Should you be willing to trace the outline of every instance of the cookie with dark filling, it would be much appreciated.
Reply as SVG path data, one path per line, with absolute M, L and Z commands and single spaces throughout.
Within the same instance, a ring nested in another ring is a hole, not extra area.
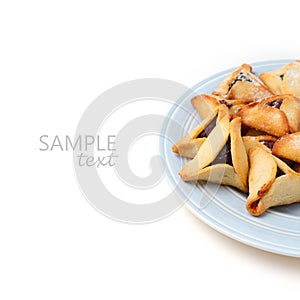
M 273 93 L 265 86 L 261 80 L 252 73 L 252 67 L 247 64 L 243 64 L 242 66 L 228 75 L 219 85 L 213 92 L 213 94 L 228 99 L 235 99 L 253 101 L 257 101 L 262 99 L 273 95 Z
M 270 106 L 270 107 L 280 109 L 286 116 L 288 121 L 289 131 L 292 132 L 296 132 L 300 130 L 300 100 L 297 98 L 289 94 L 281 94 L 283 95 L 278 95 L 264 99 L 259 103 L 263 103 L 262 104 Z
M 181 168 L 179 174 L 184 181 L 196 181 L 201 180 L 235 187 L 244 192 L 249 192 L 246 204 L 247 211 L 255 216 L 262 215 L 268 208 L 300 201 L 300 100 L 296 96 L 300 96 L 300 60 L 273 71 L 262 74 L 259 80 L 252 72 L 251 66 L 245 64 L 227 76 L 211 94 L 204 94 L 194 97 L 191 102 L 203 121 L 181 139 L 174 144 L 172 149 L 175 153 L 192 159 Z
M 295 162 L 300 163 L 300 132 L 295 132 L 297 133 L 288 134 L 282 137 L 275 142 L 273 147 L 272 152 L 274 155 L 284 159 L 287 159 Z
M 261 135 L 259 136 L 244 136 L 242 137 L 246 151 L 248 152 L 249 149 L 254 147 L 258 147 L 262 149 L 271 153 L 274 145 L 277 140 L 277 138 L 273 136 L 265 135 Z
M 267 103 L 254 102 L 244 106 L 239 110 L 237 114 L 241 117 L 242 123 L 250 127 L 263 132 L 267 133 L 267 134 L 279 137 L 284 135 L 289 132 L 289 125 L 288 120 L 284 112 L 277 108 L 273 107 Z
M 283 84 L 283 80 L 286 72 L 290 64 L 289 64 L 280 68 L 273 70 L 269 72 L 261 73 L 259 76 L 259 77 L 262 81 L 269 89 L 272 93 L 276 95 L 280 94 L 284 94 Z
M 222 119 L 226 115 L 229 119 L 228 111 L 227 107 L 221 106 L 223 107 L 217 107 L 201 122 L 194 128 L 175 143 L 172 147 L 172 151 L 177 154 L 184 157 L 190 158 L 194 158 L 202 144 L 204 143 L 207 137 L 216 125 L 217 121 Z
M 300 174 L 296 172 L 281 160 L 272 155 L 270 152 L 258 147 L 253 147 L 248 150 L 250 164 L 249 175 L 249 195 L 246 202 L 246 208 L 253 216 L 258 216 L 264 213 L 267 209 L 271 207 L 289 204 L 297 202 L 300 202 Z
M 192 105 L 196 110 L 201 118 L 201 119 L 205 119 L 208 116 L 216 109 L 221 105 L 223 104 L 227 106 L 231 115 L 234 115 L 238 108 L 243 105 L 249 103 L 249 100 L 226 99 L 223 97 L 211 94 L 201 94 L 191 99 L 191 103 Z
M 260 78 L 273 94 L 291 94 L 297 97 L 300 97 L 300 61 L 295 61 L 275 70 L 268 72 L 260 74 Z
M 220 184 L 229 185 L 237 188 L 244 192 L 248 192 L 248 158 L 241 135 L 241 118 L 235 118 L 229 124 L 229 119 L 224 119 L 217 124 L 216 131 L 211 133 L 200 148 L 196 156 L 180 170 L 179 174 L 184 181 L 202 180 Z
M 287 70 L 285 73 L 283 80 L 283 92 L 286 93 L 294 95 L 296 97 L 300 97 L 300 62 L 298 61 L 297 61 L 291 65 Z

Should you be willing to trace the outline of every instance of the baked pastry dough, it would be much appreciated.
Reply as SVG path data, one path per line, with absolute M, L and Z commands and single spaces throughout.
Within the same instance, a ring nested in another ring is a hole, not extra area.
M 283 84 L 283 80 L 286 70 L 289 68 L 290 64 L 289 64 L 280 68 L 273 70 L 272 71 L 260 74 L 259 77 L 269 89 L 270 91 L 276 95 L 280 94 L 284 94 Z
M 263 73 L 260 76 L 260 78 L 270 90 L 275 94 L 285 94 L 283 93 L 291 94 L 297 97 L 300 97 L 300 61 L 295 61 L 284 66 L 280 68 L 269 72 Z
M 293 173 L 295 174 L 286 174 L 281 176 L 277 178 L 268 191 L 259 201 L 255 209 L 256 215 L 260 215 L 269 208 L 271 207 L 290 204 L 300 202 L 300 174 Z
M 258 216 L 265 212 L 270 207 L 294 203 L 300 201 L 300 174 L 295 172 L 279 159 L 274 157 L 272 154 L 258 147 L 254 147 L 249 150 L 250 171 L 249 169 L 249 195 L 247 199 L 246 206 L 247 210 L 254 216 Z M 276 178 L 277 168 L 279 167 L 284 174 Z
M 200 148 L 195 157 L 190 161 L 179 171 L 179 175 L 181 176 L 184 181 L 191 181 L 199 179 L 199 171 L 211 164 L 225 145 L 228 139 L 229 133 L 229 126 L 230 122 L 228 108 L 224 105 L 219 106 L 219 112 L 217 120 L 216 125 Z
M 300 61 L 296 61 L 276 70 L 261 74 L 259 79 L 252 72 L 251 66 L 245 64 L 228 75 L 211 94 L 203 94 L 195 97 L 190 101 L 203 121 L 186 135 L 174 144 L 172 148 L 173 152 L 192 159 L 178 172 L 184 181 L 195 181 L 200 180 L 232 186 L 248 194 L 245 207 L 253 216 L 259 216 L 271 207 L 288 204 L 300 201 L 300 97 L 300 73 Z
M 213 92 L 213 94 L 222 97 L 226 99 L 241 99 L 251 101 L 257 101 L 262 99 L 273 95 L 273 93 L 265 86 L 261 80 L 252 73 L 252 67 L 247 64 L 243 64 L 242 66 L 228 75 L 219 85 Z
M 233 116 L 240 106 L 249 103 L 249 100 L 238 100 L 234 99 L 232 100 L 228 99 L 224 99 L 224 97 L 217 96 L 212 94 L 201 94 L 191 99 L 191 103 L 198 113 L 202 120 L 203 119 L 204 119 L 208 116 L 216 109 L 221 105 L 224 104 L 229 108 L 230 115 L 231 113 Z
M 253 147 L 248 150 L 250 166 L 249 175 L 249 195 L 247 199 L 246 206 L 247 210 L 252 214 L 257 216 L 263 212 L 261 208 L 261 203 L 259 206 L 259 201 L 263 195 L 263 194 L 267 192 L 276 178 L 277 166 L 276 162 L 272 155 L 268 152 L 264 150 L 259 147 Z
M 266 133 L 260 130 L 255 129 L 247 126 L 245 125 L 243 125 L 242 130 L 242 135 L 245 136 L 264 136 Z
M 207 136 L 210 132 L 216 125 L 217 118 L 222 118 L 225 111 L 221 110 L 219 114 L 219 109 L 218 107 L 199 124 L 194 128 L 187 134 L 177 141 L 172 147 L 173 152 L 185 157 L 190 158 L 194 158 L 202 144 L 205 142 Z
M 257 102 L 241 107 L 237 114 L 242 117 L 242 121 L 245 125 L 278 137 L 282 136 L 290 131 L 291 132 L 295 132 L 299 131 L 300 127 L 300 100 L 292 95 L 277 95 L 275 96 L 269 97 Z
M 265 103 L 258 102 L 254 102 L 244 106 L 239 110 L 237 114 L 242 118 L 242 123 L 248 126 L 272 135 L 279 137 L 284 135 L 289 132 L 289 125 L 288 120 L 284 112 L 277 108 L 270 106 Z
M 290 132 L 295 132 L 299 131 L 300 127 L 300 99 L 288 94 L 281 94 L 283 95 L 278 95 L 267 98 L 260 101 L 260 103 L 271 106 L 279 109 L 284 112 L 287 118 Z
M 242 137 L 246 151 L 248 152 L 250 148 L 257 147 L 261 148 L 262 149 L 271 153 L 274 143 L 278 140 L 275 137 L 266 135 L 262 135 L 258 136 L 244 136 Z
M 289 134 L 288 134 L 282 137 L 275 142 L 272 151 L 273 154 L 284 159 L 287 159 L 300 163 L 300 132 Z
M 289 67 L 284 75 L 283 80 L 283 92 L 285 93 L 289 93 L 297 97 L 300 97 L 300 61 L 299 63 L 298 61 L 294 63 Z
M 248 159 L 241 135 L 241 118 L 236 118 L 231 121 L 229 127 L 229 119 L 223 119 L 222 126 L 220 123 L 220 128 L 223 127 L 223 141 L 222 145 L 217 145 L 220 147 L 214 147 L 215 137 L 213 134 L 209 135 L 206 141 L 207 145 L 203 144 L 200 148 L 199 151 L 194 159 L 185 165 L 179 173 L 183 180 L 187 181 L 196 180 L 203 180 L 211 182 L 233 186 L 244 192 L 248 192 Z
M 193 97 L 191 100 L 192 105 L 196 110 L 201 118 L 201 119 L 205 119 L 208 116 L 219 107 L 220 104 L 219 99 L 223 99 L 222 98 L 211 94 L 204 94 Z

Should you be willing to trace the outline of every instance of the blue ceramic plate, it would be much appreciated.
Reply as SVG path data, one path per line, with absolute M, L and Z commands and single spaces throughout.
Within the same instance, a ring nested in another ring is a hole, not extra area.
M 187 93 L 176 102 L 169 112 L 163 125 L 160 143 L 160 155 L 165 158 L 167 168 L 166 173 L 172 187 L 191 212 L 201 220 L 220 232 L 234 239 L 251 246 L 275 253 L 296 257 L 300 257 L 300 203 L 270 209 L 260 217 L 254 217 L 249 214 L 245 207 L 246 195 L 233 188 L 203 182 L 198 184 L 184 182 L 179 179 L 178 172 L 188 159 L 183 159 L 174 154 L 171 149 L 172 143 L 182 137 L 183 132 L 187 132 L 199 123 L 200 120 L 190 102 L 192 95 Z M 205 93 L 211 93 L 214 89 L 227 74 L 236 68 L 219 73 L 197 84 L 192 90 L 198 94 Z M 281 60 L 279 61 L 271 61 L 252 64 L 254 73 L 260 73 L 269 71 L 280 67 L 290 62 L 290 60 Z M 184 131 L 178 129 L 178 123 Z

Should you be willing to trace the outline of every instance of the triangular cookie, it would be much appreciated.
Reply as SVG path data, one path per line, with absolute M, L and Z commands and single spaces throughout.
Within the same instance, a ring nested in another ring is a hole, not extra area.
M 273 95 L 273 93 L 265 86 L 261 80 L 252 73 L 252 67 L 247 64 L 243 64 L 242 66 L 228 75 L 219 85 L 213 92 L 213 94 L 228 99 L 240 99 L 251 101 L 257 101 L 262 99 Z
M 268 72 L 260 74 L 260 78 L 264 83 L 270 90 L 272 92 L 277 95 L 278 94 L 285 94 L 283 93 L 291 94 L 297 97 L 300 97 L 300 61 L 295 61 L 284 66 L 278 69 Z
M 275 142 L 272 151 L 273 154 L 283 159 L 287 159 L 295 162 L 300 163 L 300 132 L 295 132 L 297 133 L 288 134 L 282 137 Z
M 247 181 L 248 173 L 248 159 L 241 135 L 241 118 L 236 118 L 229 122 L 229 118 L 224 117 L 223 119 L 216 123 L 216 127 L 207 138 L 205 142 L 200 148 L 194 159 L 189 162 L 180 170 L 179 174 L 184 181 L 201 180 L 233 186 L 245 192 L 248 191 Z
M 229 115 L 227 107 L 224 105 L 220 105 L 222 106 L 218 106 L 200 123 L 187 134 L 177 141 L 172 147 L 172 151 L 177 154 L 184 157 L 190 158 L 194 158 L 200 148 L 205 141 L 207 137 L 216 126 L 216 123 L 225 117 L 229 120 Z
M 267 103 L 258 102 L 254 102 L 249 104 L 242 107 L 237 113 L 242 119 L 242 123 L 250 127 L 261 131 L 271 135 L 279 137 L 284 135 L 289 132 L 289 125 L 287 117 L 283 111 Z
M 194 128 L 187 134 L 177 141 L 172 147 L 173 152 L 182 156 L 190 158 L 194 158 L 198 151 L 200 147 L 205 141 L 207 136 L 216 125 L 217 118 L 222 118 L 224 113 L 223 110 L 219 111 L 219 108 L 217 108 L 209 114 L 203 121 Z
M 270 207 L 294 203 L 300 201 L 300 174 L 291 169 L 286 163 L 274 156 L 270 152 L 258 147 L 253 147 L 248 151 L 250 164 L 249 177 L 249 195 L 247 199 L 246 206 L 247 210 L 254 216 L 258 216 L 265 212 Z
M 237 115 L 241 116 L 243 124 L 244 124 L 250 127 L 278 137 L 282 136 L 289 132 L 297 132 L 300 128 L 300 100 L 292 95 L 277 95 L 270 97 L 266 98 L 258 102 L 248 104 L 241 107 L 237 113 Z
M 277 95 L 261 100 L 259 103 L 270 106 L 274 108 L 277 108 L 284 112 L 287 118 L 290 132 L 295 132 L 299 131 L 300 127 L 300 99 L 297 98 L 289 94 L 280 94 L 282 95 Z
M 201 94 L 191 99 L 191 102 L 193 106 L 196 110 L 201 118 L 202 119 L 204 119 L 209 115 L 216 109 L 221 105 L 224 104 L 229 108 L 230 114 L 234 115 L 238 109 L 240 107 L 245 104 L 249 103 L 249 100 L 236 100 L 226 99 L 223 97 L 211 94 Z
M 242 137 L 246 151 L 248 154 L 248 150 L 253 147 L 258 147 L 271 153 L 274 144 L 277 140 L 277 138 L 272 136 L 266 135 L 261 135 L 257 136 L 244 136 Z

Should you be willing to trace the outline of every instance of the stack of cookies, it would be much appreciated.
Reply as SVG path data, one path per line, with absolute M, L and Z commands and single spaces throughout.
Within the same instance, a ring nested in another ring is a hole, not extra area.
M 202 180 L 232 186 L 247 194 L 246 208 L 252 215 L 257 216 L 261 215 L 270 207 L 300 202 L 300 61 L 295 61 L 271 72 L 263 73 L 258 76 L 252 73 L 252 67 L 246 63 L 228 75 L 211 94 L 204 94 L 194 97 L 191 102 L 203 121 L 173 145 L 172 150 L 177 154 L 191 159 L 178 173 L 184 181 L 193 181 Z

